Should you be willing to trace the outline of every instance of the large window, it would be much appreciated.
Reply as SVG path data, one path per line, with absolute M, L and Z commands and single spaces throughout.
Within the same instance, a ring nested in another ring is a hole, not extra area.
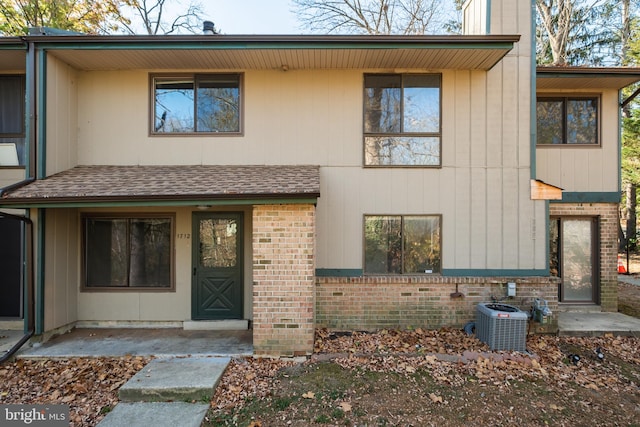
M 154 108 L 152 134 L 174 134 L 197 133 L 221 134 L 237 133 L 241 132 L 240 95 L 241 76 L 237 74 L 198 74 L 199 75 L 163 76 L 157 76 L 153 78 L 153 104 Z
M 598 144 L 598 97 L 538 97 L 536 110 L 537 118 L 537 144 L 542 145 L 591 145 Z
M 25 166 L 25 161 L 25 79 L 23 75 L 0 75 L 0 167 L 15 166 Z
M 365 75 L 364 110 L 364 161 L 367 166 L 440 166 L 441 124 L 441 76 L 437 74 L 376 74 L 374 75 Z
M 439 273 L 441 269 L 441 240 L 440 236 L 441 224 L 441 217 L 437 215 L 429 216 L 371 215 L 364 218 L 365 231 L 365 252 L 364 273 L 369 274 L 420 274 Z
M 128 216 L 87 216 L 83 217 L 84 265 L 84 289 L 106 289 L 157 288 L 166 290 L 173 287 L 173 217 L 169 215 L 148 216 L 144 215 Z

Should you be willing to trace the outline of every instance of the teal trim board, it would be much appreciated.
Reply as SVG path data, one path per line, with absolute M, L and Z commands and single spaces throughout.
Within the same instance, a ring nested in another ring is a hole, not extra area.
M 38 119 L 37 122 L 37 135 L 36 139 L 37 143 L 36 147 L 37 157 L 37 179 L 44 179 L 46 176 L 46 157 L 47 153 L 46 146 L 46 94 L 47 88 L 46 84 L 47 68 L 47 56 L 45 50 L 39 50 L 38 53 L 39 72 L 36 73 L 37 75 L 38 94 L 40 98 L 37 102 Z
M 444 269 L 442 275 L 443 276 L 470 277 L 517 277 L 546 276 L 550 275 L 548 269 L 488 269 L 484 270 L 476 269 Z M 363 277 L 363 269 L 330 269 L 320 268 L 316 270 L 316 277 Z M 431 277 L 438 277 L 438 275 L 434 275 Z
M 550 203 L 620 203 L 621 199 L 621 195 L 620 192 L 562 192 L 562 200 L 551 200 Z
M 36 269 L 35 312 L 35 334 L 40 336 L 44 331 L 44 295 L 45 253 L 45 224 L 46 218 L 44 210 L 40 209 L 38 210 L 37 235 Z

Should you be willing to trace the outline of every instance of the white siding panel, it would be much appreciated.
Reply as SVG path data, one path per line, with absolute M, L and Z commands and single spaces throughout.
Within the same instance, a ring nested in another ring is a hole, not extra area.
M 471 134 L 470 129 L 471 123 L 470 94 L 471 96 L 470 72 L 466 71 L 457 71 L 455 74 L 455 118 L 457 126 L 455 128 L 455 163 L 456 167 L 468 167 L 471 162 L 470 156 L 471 150 Z
M 533 201 L 527 196 L 527 192 L 530 191 L 530 175 L 528 169 L 519 169 L 518 183 L 519 191 L 518 215 L 519 223 L 518 233 L 519 241 L 515 250 L 518 257 L 517 267 L 523 269 L 534 269 L 536 262 L 535 255 L 536 257 L 535 245 L 537 238 L 537 229 L 540 225 L 544 227 L 544 222 L 539 225 L 539 219 L 536 217 L 535 204 L 540 202 Z
M 518 111 L 519 117 L 517 130 L 519 139 L 518 150 L 518 163 L 519 167 L 530 167 L 531 163 L 531 144 L 536 142 L 532 141 L 531 120 L 531 72 L 529 68 L 529 64 L 530 58 L 526 57 L 518 57 L 518 103 Z
M 503 169 L 503 201 L 502 205 L 503 217 L 503 235 L 502 244 L 503 268 L 516 268 L 518 261 L 518 252 L 521 248 L 519 246 L 520 239 L 519 232 L 519 198 L 519 175 L 517 169 L 509 168 Z
M 607 90 L 602 93 L 601 98 L 600 122 L 601 126 L 600 139 L 600 146 L 587 147 L 583 146 L 575 147 L 570 146 L 540 147 L 536 149 L 536 158 L 537 166 L 536 177 L 544 181 L 562 188 L 568 192 L 619 192 L 618 183 L 619 156 L 618 127 L 619 118 L 618 93 L 614 90 Z M 584 92 L 585 95 L 593 95 L 593 92 Z M 571 94 L 576 92 L 564 91 Z
M 487 268 L 494 269 L 499 269 L 503 268 L 503 261 L 502 257 L 503 245 L 503 237 L 506 233 L 503 227 L 505 213 L 502 208 L 503 204 L 503 171 L 498 168 L 491 168 L 487 170 Z
M 487 167 L 501 167 L 503 164 L 503 135 L 502 128 L 503 124 L 502 103 L 502 99 L 503 91 L 502 87 L 503 73 L 503 64 L 499 64 L 487 73 L 487 104 L 486 108 L 487 112 Z
M 58 209 L 49 211 L 46 218 L 45 255 L 45 284 L 44 291 L 45 311 L 44 322 L 45 330 L 57 328 L 75 322 L 77 318 L 77 292 L 78 266 L 76 261 L 80 254 L 77 246 L 79 226 L 77 222 L 75 210 Z
M 482 269 L 486 268 L 487 262 L 487 197 L 487 173 L 486 169 L 480 168 L 473 168 L 471 171 L 471 205 L 470 218 L 471 226 L 470 243 L 471 255 L 471 268 L 478 269 Z
M 453 167 L 456 163 L 456 148 L 455 144 L 456 138 L 456 126 L 457 122 L 456 113 L 456 82 L 455 73 L 451 72 L 443 72 L 442 77 L 442 115 L 441 162 L 442 166 Z
M 505 57 L 503 61 L 503 69 L 504 75 L 510 78 L 503 78 L 503 102 L 502 106 L 503 124 L 502 132 L 503 134 L 503 166 L 508 167 L 513 167 L 517 166 L 518 158 L 519 134 L 518 136 L 519 104 L 519 98 L 517 81 L 518 71 L 518 65 L 517 58 L 509 57 Z
M 456 186 L 456 170 L 453 168 L 443 168 L 439 175 L 440 181 L 438 189 L 439 191 L 439 204 L 442 208 L 443 219 L 442 228 L 442 265 L 444 269 L 462 268 L 457 264 L 456 255 L 458 236 L 458 218 L 456 215 L 457 207 L 457 197 L 455 192 Z
M 470 125 L 471 167 L 484 167 L 487 163 L 487 111 L 486 107 L 487 97 L 486 88 L 487 78 L 485 72 L 471 72 L 471 99 L 470 103 L 471 113 Z
M 455 173 L 455 186 L 454 190 L 455 198 L 455 210 L 454 214 L 455 222 L 455 267 L 466 269 L 471 268 L 470 252 L 471 252 L 470 240 L 471 232 L 471 223 L 470 219 L 471 211 L 471 176 L 470 169 L 466 168 L 456 168 Z
M 70 168 L 78 164 L 77 130 L 78 126 L 77 93 L 77 73 L 70 67 L 49 55 L 47 65 L 47 94 L 46 98 L 47 130 L 46 141 L 48 149 L 46 160 L 46 173 L 50 175 Z

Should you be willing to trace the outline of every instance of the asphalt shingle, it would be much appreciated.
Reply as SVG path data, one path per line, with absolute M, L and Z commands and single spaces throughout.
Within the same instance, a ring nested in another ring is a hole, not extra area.
M 318 197 L 320 192 L 319 167 L 310 165 L 296 166 L 221 166 L 207 165 L 173 166 L 78 166 L 42 179 L 3 194 L 0 203 L 37 202 L 43 203 L 59 201 L 100 200 L 118 201 L 122 200 L 205 199 L 285 197 Z

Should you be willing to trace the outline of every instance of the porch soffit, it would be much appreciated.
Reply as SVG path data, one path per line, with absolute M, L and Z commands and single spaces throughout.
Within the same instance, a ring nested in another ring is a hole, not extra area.
M 78 166 L 7 192 L 0 199 L 0 206 L 18 206 L 76 205 L 83 203 L 164 202 L 180 204 L 202 204 L 223 200 L 304 199 L 316 199 L 320 194 L 319 166 L 228 166 L 194 165 L 190 166 Z
M 56 37 L 38 36 L 29 38 L 58 58 L 79 70 L 170 69 L 268 69 L 281 70 L 285 65 L 288 70 L 303 69 L 394 69 L 398 68 L 415 69 L 469 69 L 488 70 L 501 60 L 520 38 L 516 35 L 453 36 L 260 36 L 224 36 L 168 36 L 162 37 L 126 36 L 62 36 Z
M 24 72 L 26 65 L 26 44 L 21 39 L 12 37 L 4 38 L 0 37 L 0 72 L 11 71 L 17 71 Z
M 614 89 L 618 90 L 637 82 L 640 81 L 640 67 L 538 67 L 537 72 L 536 85 L 537 89 L 548 90 L 559 90 L 566 89 L 570 90 L 609 89 Z

